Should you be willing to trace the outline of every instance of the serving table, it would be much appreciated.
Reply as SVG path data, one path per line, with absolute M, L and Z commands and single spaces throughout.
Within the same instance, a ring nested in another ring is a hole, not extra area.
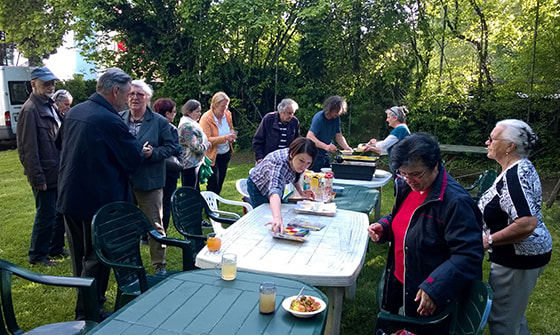
M 325 287 L 329 301 L 326 334 L 339 334 L 343 299 L 345 288 L 352 288 L 363 266 L 368 240 L 367 228 L 369 224 L 368 216 L 362 213 L 338 209 L 334 217 L 295 214 L 295 204 L 282 204 L 281 208 L 283 220 L 285 225 L 296 219 L 326 225 L 322 230 L 310 232 L 305 243 L 274 238 L 268 227 L 263 225 L 273 220 L 269 204 L 263 204 L 244 216 L 223 232 L 220 254 L 212 253 L 205 247 L 196 256 L 196 266 L 202 268 L 214 268 L 220 261 L 221 253 L 225 252 L 238 254 L 238 269 L 253 272 L 300 280 L 312 285 Z
M 125 334 L 137 335 L 150 334 L 162 335 L 167 334 L 269 334 L 273 335 L 298 334 L 322 334 L 326 321 L 325 311 L 308 319 L 299 319 L 282 309 L 281 304 L 284 298 L 295 295 L 304 287 L 304 294 L 315 296 L 327 301 L 323 293 L 317 289 L 300 281 L 260 274 L 244 272 L 238 272 L 235 281 L 225 281 L 213 270 L 197 270 L 174 274 L 150 289 L 103 321 L 88 334 L 106 334 L 110 335 Z M 273 314 L 265 315 L 259 313 L 259 285 L 263 282 L 273 282 L 277 285 L 276 302 L 276 310 Z

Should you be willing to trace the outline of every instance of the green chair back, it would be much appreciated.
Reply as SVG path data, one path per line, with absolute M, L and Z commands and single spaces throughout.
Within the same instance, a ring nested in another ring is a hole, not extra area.
M 492 300 L 492 291 L 487 283 L 480 281 L 473 281 L 465 292 L 464 296 L 457 302 L 450 304 L 446 310 L 439 315 L 423 318 L 418 318 L 392 314 L 382 309 L 378 314 L 374 334 L 382 332 L 389 334 L 404 329 L 420 333 L 433 326 L 443 322 L 450 322 L 450 335 L 478 335 L 482 334 L 491 308 Z
M 492 303 L 492 291 L 488 283 L 480 281 L 473 281 L 461 302 L 457 308 L 456 320 L 453 326 L 452 333 L 454 335 L 482 334 L 485 325 L 488 319 Z
M 86 321 L 74 321 L 64 322 L 42 326 L 34 329 L 32 333 L 43 334 L 84 334 L 95 326 L 99 320 L 99 310 L 97 300 L 97 293 L 95 279 L 91 278 L 63 277 L 39 274 L 20 267 L 5 260 L 0 259 L 0 294 L 1 298 L 0 311 L 0 334 L 3 335 L 24 333 L 17 324 L 16 317 L 13 305 L 12 292 L 12 276 L 15 275 L 26 280 L 36 283 L 53 286 L 78 288 L 81 292 L 84 300 Z
M 483 193 L 487 191 L 492 185 L 497 177 L 497 171 L 493 169 L 489 169 L 482 172 L 477 179 L 473 184 L 465 188 L 468 192 L 476 189 L 476 195 L 473 195 L 473 200 L 477 203 Z
M 101 262 L 113 268 L 118 287 L 115 311 L 174 272 L 170 271 L 163 275 L 147 275 L 143 265 L 140 250 L 140 237 L 147 232 L 157 241 L 168 246 L 179 247 L 183 252 L 183 271 L 194 269 L 191 245 L 189 241 L 179 240 L 165 237 L 157 233 L 148 219 L 138 207 L 128 202 L 112 202 L 99 209 L 93 218 L 92 227 L 92 236 L 94 248 Z
M 210 209 L 206 201 L 200 192 L 190 187 L 180 187 L 175 190 L 172 196 L 171 208 L 174 225 L 178 232 L 185 237 L 185 239 L 191 241 L 194 257 L 204 247 L 207 237 L 203 235 L 202 226 L 203 221 L 209 222 L 213 220 L 221 223 L 230 224 L 234 223 L 237 219 L 221 216 Z

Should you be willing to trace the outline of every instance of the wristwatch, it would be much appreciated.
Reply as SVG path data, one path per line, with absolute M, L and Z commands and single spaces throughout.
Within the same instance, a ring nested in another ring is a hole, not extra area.
M 493 246 L 493 242 L 492 235 L 491 233 L 488 237 L 487 242 L 489 246 Z

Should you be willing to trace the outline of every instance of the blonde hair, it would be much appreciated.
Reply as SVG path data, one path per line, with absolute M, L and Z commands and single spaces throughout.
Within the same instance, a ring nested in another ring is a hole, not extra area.
M 220 91 L 220 92 L 215 93 L 212 98 L 211 103 L 210 109 L 213 110 L 217 107 L 218 104 L 225 100 L 227 100 L 229 104 L 230 99 L 225 92 Z

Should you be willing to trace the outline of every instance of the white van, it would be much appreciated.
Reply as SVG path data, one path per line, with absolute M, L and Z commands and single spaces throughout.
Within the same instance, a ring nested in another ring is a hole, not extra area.
M 18 116 L 23 104 L 28 98 L 31 92 L 31 87 L 30 82 L 32 67 L 4 66 L 0 66 L 0 91 L 1 95 L 0 104 L 0 109 L 3 115 L 0 118 L 0 141 L 5 140 L 12 140 L 16 138 L 16 129 Z

